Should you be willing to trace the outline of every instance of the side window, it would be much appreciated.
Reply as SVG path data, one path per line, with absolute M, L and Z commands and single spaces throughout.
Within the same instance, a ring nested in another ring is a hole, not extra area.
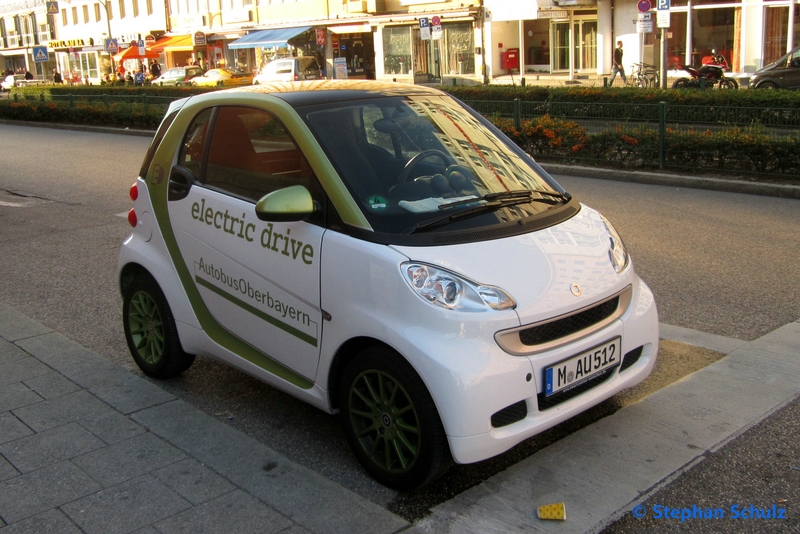
M 382 132 L 375 128 L 375 123 L 384 118 L 380 109 L 376 106 L 365 106 L 362 111 L 364 126 L 368 143 L 379 146 L 392 153 L 395 151 L 391 136 L 389 133 Z
M 276 74 L 283 74 L 292 73 L 292 63 L 287 61 L 280 61 L 276 66 Z
M 320 192 L 309 164 L 284 126 L 271 114 L 261 110 L 233 106 L 218 108 L 211 135 L 205 181 L 207 186 L 234 194 L 238 197 L 256 202 L 269 192 L 293 185 L 305 185 L 316 200 L 320 200 Z
M 185 167 L 192 172 L 196 179 L 202 181 L 202 165 L 205 148 L 208 129 L 213 110 L 209 109 L 200 113 L 193 121 L 186 133 L 178 159 L 178 165 Z

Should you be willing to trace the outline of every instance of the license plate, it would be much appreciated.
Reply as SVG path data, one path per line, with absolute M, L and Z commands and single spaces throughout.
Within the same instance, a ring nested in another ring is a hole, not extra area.
M 605 370 L 620 364 L 621 338 L 619 337 L 545 369 L 545 397 L 571 389 L 592 378 Z

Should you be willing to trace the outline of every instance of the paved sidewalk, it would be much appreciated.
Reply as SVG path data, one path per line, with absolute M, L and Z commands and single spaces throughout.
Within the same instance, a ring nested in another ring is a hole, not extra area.
M 0 531 L 4 533 L 123 533 L 132 531 L 170 533 L 233 532 L 286 533 L 391 533 L 406 530 L 411 525 L 397 516 L 270 449 L 170 395 L 153 384 L 91 352 L 63 336 L 0 303 Z
M 800 395 L 800 322 L 792 323 L 750 343 L 662 324 L 662 336 L 728 353 L 727 357 L 556 443 L 433 510 L 433 514 L 414 525 L 304 467 L 183 402 L 135 374 L 112 363 L 0 303 L 0 533 L 226 532 L 301 533 L 497 533 L 599 531 L 657 488 L 683 472 L 707 452 L 719 447 Z M 568 522 L 546 522 L 536 519 L 537 506 L 554 502 L 567 502 Z

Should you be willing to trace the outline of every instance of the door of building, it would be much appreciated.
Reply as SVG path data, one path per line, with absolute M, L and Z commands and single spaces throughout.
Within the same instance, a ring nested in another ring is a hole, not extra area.
M 597 68 L 597 18 L 587 18 L 585 19 L 574 19 L 572 25 L 572 36 L 574 65 L 575 71 L 589 71 Z M 551 48 L 554 52 L 551 57 L 553 71 L 570 71 L 570 21 L 554 21 L 551 26 Z

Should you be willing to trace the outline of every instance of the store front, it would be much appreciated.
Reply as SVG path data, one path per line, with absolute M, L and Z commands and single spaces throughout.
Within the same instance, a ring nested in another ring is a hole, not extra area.
M 569 71 L 571 67 L 570 61 L 574 62 L 572 66 L 576 72 L 596 71 L 597 65 L 598 25 L 596 11 L 574 11 L 571 24 L 569 20 L 551 20 L 550 27 L 550 38 L 552 54 L 551 59 L 551 68 L 553 72 L 562 72 Z M 570 58 L 570 47 L 573 47 L 573 53 Z
M 233 59 L 241 70 L 255 74 L 265 65 L 275 59 L 303 56 L 316 56 L 320 65 L 324 65 L 324 46 L 317 43 L 316 30 L 310 26 L 302 27 L 266 29 L 254 31 L 226 45 Z M 221 42 L 216 50 L 221 50 Z
M 333 64 L 337 63 L 336 57 L 344 60 L 347 70 L 347 77 L 351 79 L 375 79 L 375 56 L 374 37 L 371 26 L 367 23 L 362 25 L 334 26 L 329 27 L 330 32 L 332 57 Z M 325 64 L 318 60 L 321 65 Z
M 111 72 L 111 61 L 109 55 L 99 46 L 95 45 L 93 39 L 74 39 L 70 40 L 49 41 L 49 45 L 55 52 L 57 66 L 65 83 L 73 85 L 82 84 L 100 84 L 104 75 Z
M 380 50 L 376 47 L 377 56 L 376 74 L 379 79 L 393 79 L 416 83 L 442 83 L 443 76 L 461 76 L 473 78 L 480 68 L 476 63 L 476 32 L 473 18 L 464 20 L 441 23 L 441 34 L 433 34 L 430 39 L 424 39 L 418 23 L 402 25 L 387 24 L 379 26 Z

